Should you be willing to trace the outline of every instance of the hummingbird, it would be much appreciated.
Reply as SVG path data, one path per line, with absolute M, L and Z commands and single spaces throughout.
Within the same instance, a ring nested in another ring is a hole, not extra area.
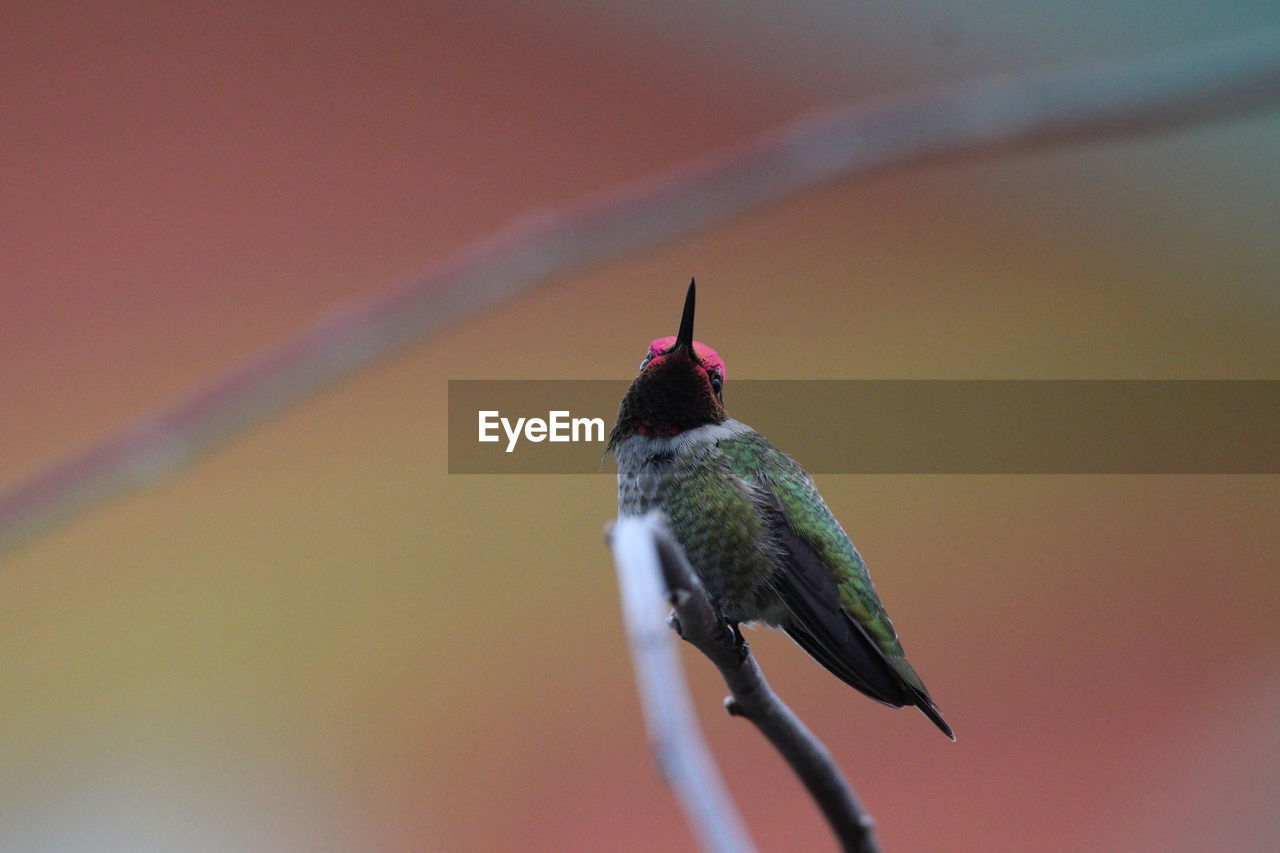
M 784 630 L 801 648 L 835 676 L 875 700 L 893 707 L 915 706 L 954 742 L 955 736 L 909 661 L 869 576 L 865 562 L 817 490 L 809 474 L 757 431 L 727 415 L 724 403 L 725 363 L 713 349 L 693 338 L 696 284 L 690 281 L 677 336 L 654 339 L 621 403 L 607 446 L 617 460 L 619 513 L 624 516 L 642 515 L 656 508 L 666 513 L 672 531 L 720 615 L 742 645 L 741 623 L 763 623 Z

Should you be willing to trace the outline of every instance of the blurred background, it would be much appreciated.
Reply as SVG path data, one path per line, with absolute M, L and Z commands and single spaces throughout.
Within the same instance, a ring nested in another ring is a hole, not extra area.
M 688 276 L 700 281 L 699 337 L 719 349 L 735 378 L 1280 378 L 1280 115 L 1273 112 L 1159 136 L 922 167 L 831 186 L 664 248 L 547 283 L 294 408 L 156 487 L 117 501 L 3 557 L 0 579 L 0 850 L 690 851 L 694 841 L 648 759 L 602 527 L 616 513 L 612 476 L 447 476 L 444 397 L 448 378 L 629 378 L 652 336 L 671 334 Z M 1276 24 L 1269 3 L 1090 4 L 913 2 L 876 4 L 594 1 L 587 3 L 7 4 L 0 36 L 4 158 L 0 158 L 0 488 L 6 488 L 242 361 L 329 308 L 442 259 L 528 209 L 555 205 L 750 136 L 814 108 L 965 79 L 1168 49 Z M 778 634 L 749 635 L 769 679 L 828 745 L 877 819 L 886 850 L 1265 850 L 1280 846 L 1279 477 L 828 477 L 818 485 L 864 554 L 912 657 L 960 738 L 951 745 L 918 713 L 881 708 L 838 682 Z M 831 849 L 820 814 L 756 732 L 721 711 L 722 685 L 703 659 L 685 658 L 706 731 L 756 840 L 764 850 Z

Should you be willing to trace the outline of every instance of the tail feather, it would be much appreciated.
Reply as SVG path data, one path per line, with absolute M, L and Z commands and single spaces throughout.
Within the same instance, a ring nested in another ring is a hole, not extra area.
M 915 704 L 925 716 L 937 726 L 951 741 L 956 742 L 955 733 L 941 715 L 936 706 L 928 695 L 924 694 L 912 687 L 907 688 L 914 694 Z

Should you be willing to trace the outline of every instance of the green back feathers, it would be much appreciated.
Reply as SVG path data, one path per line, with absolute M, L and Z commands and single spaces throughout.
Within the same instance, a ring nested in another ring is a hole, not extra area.
M 720 442 L 720 449 L 729 461 L 736 475 L 750 482 L 755 481 L 769 490 L 781 506 L 787 522 L 796 533 L 816 550 L 838 584 L 843 606 L 894 663 L 904 655 L 895 631 L 871 581 L 864 561 L 824 501 L 809 477 L 792 459 L 779 451 L 763 436 L 754 432 Z

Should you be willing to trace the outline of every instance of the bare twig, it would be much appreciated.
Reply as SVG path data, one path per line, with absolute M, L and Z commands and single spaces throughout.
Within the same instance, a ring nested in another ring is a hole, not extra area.
M 754 850 L 701 734 L 683 676 L 674 637 L 657 618 L 668 599 L 663 566 L 659 558 L 655 524 L 647 519 L 628 518 L 619 520 L 609 535 L 619 582 L 624 620 L 629 638 L 637 684 L 655 759 L 660 770 L 675 792 L 703 849 L 720 853 L 739 853 Z
M 1158 58 L 1088 66 L 1064 71 L 998 79 L 813 114 L 747 143 L 591 197 L 563 209 L 531 215 L 447 261 L 385 291 L 345 305 L 182 400 L 97 443 L 0 496 L 0 552 L 125 491 L 158 480 L 206 450 L 375 359 L 433 335 L 447 325 L 512 296 L 540 280 L 668 241 L 797 193 L 822 182 L 932 158 L 1135 133 L 1206 121 L 1280 102 L 1280 33 L 1272 32 Z
M 771 689 L 745 643 L 739 644 L 732 631 L 719 617 L 697 579 L 681 547 L 672 536 L 661 514 L 649 517 L 667 585 L 672 594 L 677 631 L 716 665 L 730 691 L 725 707 L 731 715 L 748 718 L 788 762 L 814 798 L 845 850 L 871 853 L 879 849 L 873 833 L 874 824 L 823 745 Z
M 844 850 L 868 853 L 878 850 L 872 821 L 837 768 L 828 751 L 783 702 L 774 694 L 745 644 L 740 645 L 729 627 L 720 619 L 660 512 L 653 512 L 643 518 L 620 519 L 614 533 L 614 552 L 620 576 L 634 571 L 652 575 L 659 569 L 674 611 L 670 620 L 678 632 L 716 665 L 731 693 L 725 704 L 729 713 L 749 719 L 768 739 L 798 775 L 825 816 Z M 659 673 L 652 658 L 656 653 L 649 643 L 636 644 L 632 627 L 632 649 L 643 703 L 670 701 L 660 695 L 672 690 L 688 702 L 677 663 Z M 630 613 L 639 604 L 644 608 L 627 619 L 654 620 L 653 601 L 633 601 L 635 578 L 622 583 L 624 610 Z M 660 750 L 678 735 L 657 725 L 676 725 L 673 719 L 662 720 L 650 712 L 648 716 L 652 738 Z M 678 737 L 700 739 L 695 723 L 691 718 L 686 722 L 695 729 Z M 644 554 L 651 562 L 639 564 L 628 550 Z M 645 577 L 640 583 L 657 583 L 656 578 Z M 695 810 L 685 806 L 692 820 Z M 625 530 L 626 540 L 618 538 Z

